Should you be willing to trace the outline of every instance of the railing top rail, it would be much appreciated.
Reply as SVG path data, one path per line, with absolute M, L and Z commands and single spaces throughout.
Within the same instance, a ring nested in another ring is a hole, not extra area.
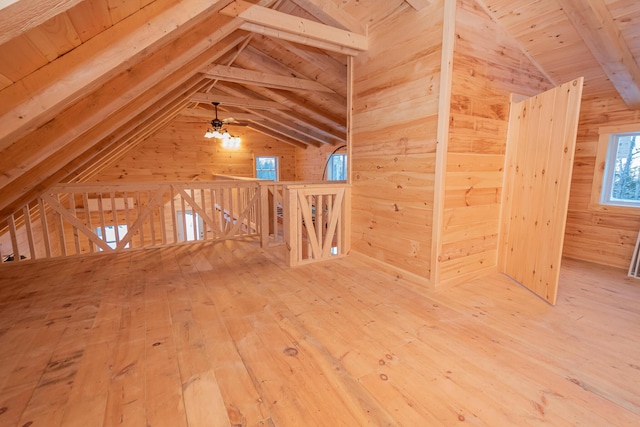
M 244 181 L 259 181 L 258 179 L 251 177 L 245 177 L 229 175 L 221 174 L 216 174 L 212 175 L 213 179 L 218 181 L 223 180 Z
M 328 181 L 306 182 L 293 182 L 283 183 L 284 187 L 288 189 L 309 189 L 316 188 L 320 189 L 341 188 L 347 188 L 352 186 L 344 181 Z
M 197 189 L 202 188 L 214 188 L 222 186 L 227 187 L 237 187 L 258 186 L 257 181 L 233 181 L 219 180 L 217 181 L 170 181 L 172 182 L 158 181 L 132 182 L 131 183 L 109 182 L 81 183 L 60 184 L 50 187 L 46 192 L 53 193 L 87 193 L 114 192 L 135 191 L 154 190 L 162 187 L 175 186 Z

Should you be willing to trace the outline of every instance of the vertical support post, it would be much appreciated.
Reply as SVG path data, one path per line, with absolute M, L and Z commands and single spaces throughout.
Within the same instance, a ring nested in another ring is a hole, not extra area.
M 261 245 L 264 248 L 268 246 L 270 225 L 269 214 L 269 187 L 263 182 L 259 182 L 260 199 L 259 204 L 260 220 L 258 221 L 260 225 Z

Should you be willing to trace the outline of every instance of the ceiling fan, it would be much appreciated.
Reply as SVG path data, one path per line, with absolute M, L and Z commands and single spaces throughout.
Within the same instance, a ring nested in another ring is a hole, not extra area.
M 214 106 L 215 110 L 215 118 L 210 121 L 211 126 L 215 132 L 216 130 L 220 131 L 224 125 L 229 126 L 246 126 L 249 124 L 245 122 L 241 122 L 232 117 L 232 116 L 221 119 L 218 118 L 218 112 L 217 108 L 220 102 L 211 102 Z M 232 113 L 227 113 L 230 114 Z
M 238 148 L 240 143 L 240 138 L 236 136 L 230 134 L 227 129 L 223 129 L 223 125 L 230 124 L 225 120 L 220 120 L 218 117 L 218 112 L 217 108 L 220 103 L 218 102 L 211 102 L 214 106 L 215 110 L 215 118 L 210 122 L 212 128 L 207 129 L 204 137 L 209 138 L 214 138 L 221 139 L 225 148 Z

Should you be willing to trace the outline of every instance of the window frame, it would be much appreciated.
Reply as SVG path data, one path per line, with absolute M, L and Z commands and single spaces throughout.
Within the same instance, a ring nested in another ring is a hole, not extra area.
M 595 168 L 593 178 L 590 198 L 588 209 L 594 211 L 605 211 L 614 213 L 629 214 L 640 208 L 640 203 L 631 205 L 629 204 L 617 204 L 605 203 L 603 189 L 605 184 L 610 184 L 612 178 L 607 177 L 607 173 L 611 171 L 607 167 L 607 166 L 612 149 L 610 148 L 613 141 L 613 136 L 619 134 L 640 133 L 640 124 L 628 124 L 630 125 L 609 126 L 599 128 L 599 137 L 597 142 Z
M 329 155 L 327 161 L 327 181 L 348 181 L 348 158 L 347 153 L 333 153 Z M 344 179 L 333 179 L 332 176 L 334 172 L 333 163 L 333 157 L 340 156 L 344 157 L 343 166 L 344 164 Z
M 273 159 L 275 160 L 275 180 L 273 181 L 277 182 L 280 181 L 279 162 L 280 164 L 279 156 L 255 156 L 254 165 L 254 170 L 255 178 L 258 179 L 262 179 L 269 180 L 265 178 L 259 178 L 258 175 L 258 159 L 264 158 Z

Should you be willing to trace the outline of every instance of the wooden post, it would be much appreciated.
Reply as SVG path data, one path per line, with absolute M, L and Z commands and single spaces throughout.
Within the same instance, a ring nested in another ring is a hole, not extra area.
M 270 231 L 269 204 L 270 201 L 269 196 L 269 186 L 265 183 L 261 182 L 259 183 L 260 199 L 260 207 L 259 205 L 260 218 L 258 222 L 260 227 L 261 245 L 264 248 L 268 246 L 269 236 Z

